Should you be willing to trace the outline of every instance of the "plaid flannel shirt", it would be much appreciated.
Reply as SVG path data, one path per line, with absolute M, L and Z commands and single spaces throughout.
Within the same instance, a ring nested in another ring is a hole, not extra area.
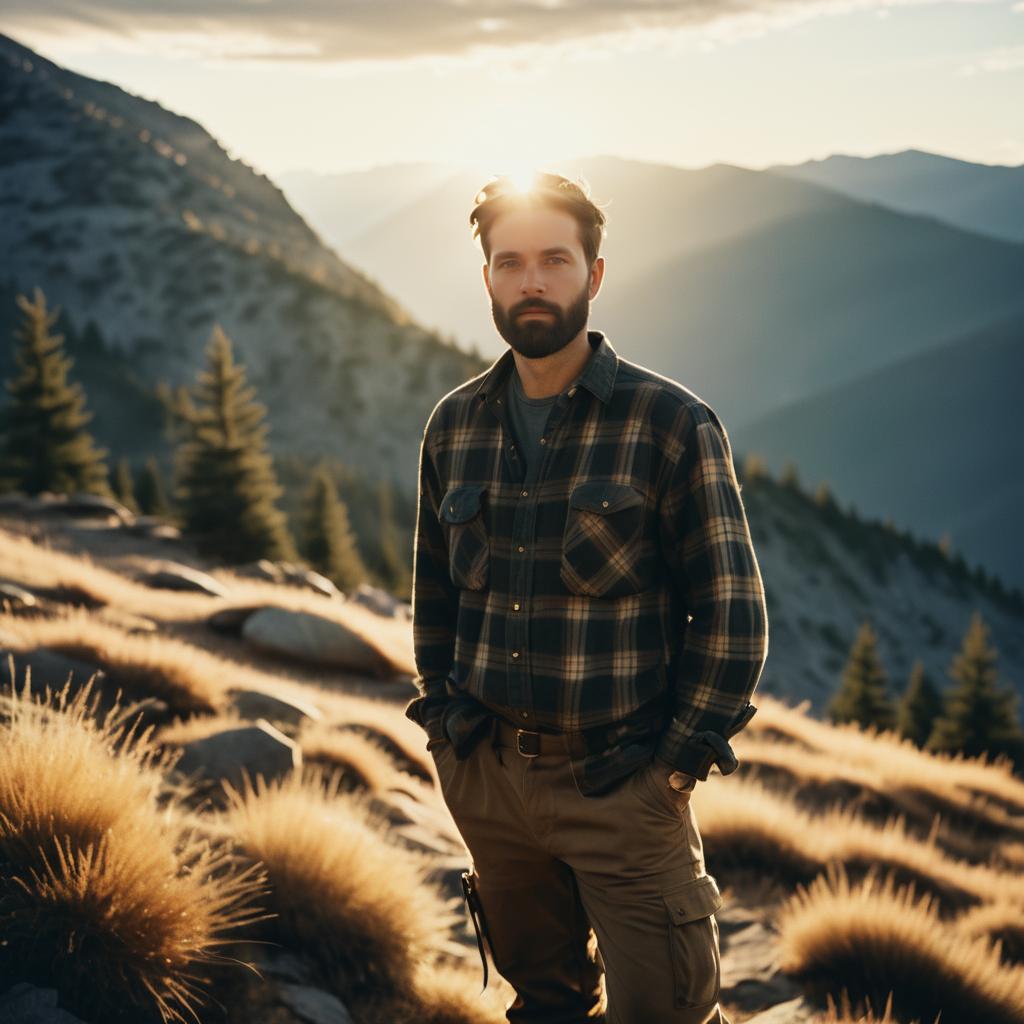
M 724 426 L 709 406 L 684 386 L 619 358 L 603 332 L 588 331 L 593 353 L 575 384 L 558 397 L 547 420 L 539 461 L 525 472 L 509 427 L 506 393 L 513 355 L 507 351 L 489 370 L 446 395 L 434 409 L 422 438 L 412 612 L 419 693 L 405 714 L 425 728 L 429 741 L 451 739 L 460 758 L 495 712 L 525 729 L 573 733 L 572 770 L 584 795 L 603 793 L 654 755 L 703 780 L 714 763 L 729 772 L 736 762 L 727 738 L 745 725 L 756 709 L 750 702 L 767 655 L 768 632 L 764 592 Z

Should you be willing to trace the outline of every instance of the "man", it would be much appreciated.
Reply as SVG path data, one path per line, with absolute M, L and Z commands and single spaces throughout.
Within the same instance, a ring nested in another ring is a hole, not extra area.
M 582 186 L 557 175 L 541 175 L 523 192 L 501 177 L 484 188 L 471 215 L 485 255 L 483 274 L 497 329 L 511 348 L 489 370 L 444 397 L 430 416 L 422 443 L 413 601 L 419 691 L 405 713 L 425 728 L 445 800 L 473 859 L 464 881 L 487 975 L 485 937 L 496 968 L 516 990 L 507 1020 L 566 1024 L 595 1019 L 613 1024 L 722 1024 L 717 911 L 722 902 L 715 878 L 708 874 L 689 793 L 716 763 L 724 774 L 737 766 L 728 740 L 756 711 L 749 702 L 767 655 L 767 623 L 763 589 L 724 427 L 710 407 L 689 389 L 620 358 L 602 332 L 588 330 L 589 306 L 601 287 L 606 263 L 598 254 L 606 219 Z

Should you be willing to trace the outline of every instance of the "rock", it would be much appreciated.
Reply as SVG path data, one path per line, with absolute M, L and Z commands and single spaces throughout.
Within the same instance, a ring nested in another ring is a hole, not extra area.
M 411 606 L 383 590 L 362 582 L 350 596 L 351 601 L 365 607 L 376 614 L 390 618 L 411 618 Z
M 34 504 L 30 496 L 23 492 L 15 491 L 0 494 L 0 514 L 9 513 L 15 513 L 28 511 Z
M 254 782 L 257 775 L 261 775 L 269 782 L 282 778 L 292 771 L 301 767 L 301 750 L 295 743 L 266 721 L 262 720 L 252 726 L 226 730 L 184 745 L 184 752 L 175 766 L 176 770 L 190 776 L 196 774 L 209 782 L 226 781 L 236 788 L 242 788 L 245 772 Z
M 37 988 L 27 983 L 19 983 L 0 996 L 0 1024 L 83 1024 L 80 1020 L 58 1007 L 57 991 L 52 989 Z
M 208 626 L 217 632 L 229 635 L 241 635 L 243 626 L 246 620 L 251 614 L 265 606 L 259 605 L 239 606 L 223 608 L 212 614 L 206 620 Z
M 802 992 L 801 986 L 776 967 L 776 935 L 741 905 L 730 905 L 715 915 L 720 927 L 722 950 L 722 978 L 721 983 L 723 999 L 731 1006 L 748 1013 L 792 1000 Z
M 251 722 L 262 718 L 272 723 L 285 723 L 292 726 L 298 726 L 307 721 L 319 721 L 324 716 L 314 704 L 291 698 L 286 699 L 256 690 L 230 690 L 231 703 L 238 716 Z
M 16 613 L 40 609 L 40 603 L 32 592 L 14 583 L 4 581 L 0 581 L 0 608 L 6 611 Z
M 140 515 L 135 517 L 135 521 L 125 527 L 130 534 L 157 539 L 176 540 L 182 538 L 180 529 L 158 516 L 148 515 Z
M 344 1004 L 335 996 L 322 990 L 308 986 L 283 983 L 279 985 L 279 995 L 283 1003 L 304 1021 L 314 1024 L 353 1024 L 353 1020 Z
M 260 579 L 283 585 L 299 586 L 336 599 L 345 598 L 331 580 L 319 573 L 292 562 L 262 559 L 257 561 L 232 567 L 232 571 L 241 576 Z
M 307 612 L 269 606 L 250 615 L 243 624 L 242 635 L 255 646 L 281 655 L 293 657 L 309 662 L 337 667 L 356 673 L 385 678 L 395 675 L 394 670 L 386 657 L 358 633 L 339 622 Z
M 12 683 L 9 656 L 14 660 L 14 685 L 20 693 L 25 683 L 26 669 L 30 675 L 30 692 L 41 696 L 47 686 L 54 692 L 60 691 L 67 681 L 70 673 L 71 683 L 68 693 L 72 696 L 81 689 L 93 674 L 97 674 L 93 692 L 102 687 L 107 678 L 105 672 L 98 666 L 41 648 L 26 651 L 0 649 L 0 687 L 5 690 L 9 689 Z
M 144 576 L 141 581 L 151 587 L 184 591 L 194 591 L 220 597 L 227 596 L 229 591 L 222 583 L 209 574 L 180 563 L 166 562 L 159 569 Z
M 745 1024 L 810 1024 L 819 1019 L 818 1013 L 803 998 L 799 997 L 774 1006 L 746 1019 Z
M 88 493 L 80 492 L 67 495 L 54 495 L 42 494 L 37 497 L 33 511 L 37 514 L 46 515 L 62 515 L 77 518 L 114 518 L 121 524 L 130 524 L 134 519 L 134 514 L 125 506 L 114 499 Z

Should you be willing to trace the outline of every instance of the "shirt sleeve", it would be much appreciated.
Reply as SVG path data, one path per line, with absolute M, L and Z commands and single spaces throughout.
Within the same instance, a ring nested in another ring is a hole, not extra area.
M 425 433 L 420 453 L 418 502 L 412 589 L 414 649 L 417 672 L 416 686 L 420 694 L 406 706 L 405 716 L 423 726 L 429 739 L 443 738 L 441 714 L 449 698 L 445 684 L 454 659 L 455 631 L 458 608 L 458 590 L 450 580 L 446 538 L 437 515 L 441 502 L 440 483 Z
M 735 769 L 737 762 L 727 739 L 747 723 L 757 709 L 750 702 L 768 654 L 768 626 L 764 589 L 735 472 L 728 435 L 714 411 L 704 404 L 684 410 L 681 452 L 670 473 L 660 507 L 661 547 L 676 589 L 684 620 L 684 634 L 673 664 L 673 716 L 659 740 L 655 755 L 680 770 L 704 780 L 715 762 L 725 774 Z

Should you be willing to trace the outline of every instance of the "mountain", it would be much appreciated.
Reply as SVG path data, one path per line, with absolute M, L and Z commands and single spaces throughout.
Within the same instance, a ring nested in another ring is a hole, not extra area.
M 133 380 L 124 400 L 149 406 L 148 428 L 125 432 L 116 420 L 116 391 L 95 408 L 95 434 L 118 455 L 142 456 L 162 444 L 151 391 L 160 380 L 174 386 L 194 380 L 214 323 L 222 324 L 269 414 L 271 447 L 277 451 L 329 455 L 411 486 L 424 421 L 439 396 L 480 369 L 480 363 L 417 324 L 397 301 L 325 245 L 270 180 L 228 154 L 199 124 L 113 86 L 65 70 L 7 37 L 0 37 L 0 203 L 5 243 L 0 254 L 0 295 L 10 321 L 12 292 L 40 286 L 79 328 L 93 321 L 104 341 L 107 382 Z M 4 345 L 0 371 L 10 373 L 10 345 Z
M 916 532 L 937 537 L 946 531 L 954 549 L 997 569 L 1004 581 L 1024 585 L 1024 548 L 1020 536 L 1020 511 L 1024 504 L 1024 434 L 1020 422 L 1020 388 L 1024 375 L 1024 317 L 1017 317 L 957 339 L 765 416 L 749 426 L 747 434 L 756 438 L 756 450 L 773 469 L 792 459 L 807 480 L 826 479 L 836 493 L 847 495 L 883 495 L 886 513 L 897 521 L 914 523 Z
M 937 218 L 955 226 L 1008 241 L 1024 242 L 1024 166 L 983 165 L 914 149 L 864 158 L 839 154 L 794 165 L 776 165 L 765 169 L 773 173 L 831 188 L 863 201 L 878 203 L 899 211 Z

